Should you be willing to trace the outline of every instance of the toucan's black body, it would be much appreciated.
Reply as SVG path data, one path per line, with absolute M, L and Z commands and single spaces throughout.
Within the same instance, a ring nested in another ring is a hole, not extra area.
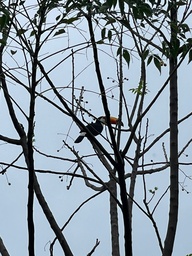
M 86 127 L 93 136 L 97 136 L 97 135 L 101 134 L 101 133 L 103 129 L 103 125 L 104 117 L 99 117 L 94 124 L 93 122 L 87 125 Z M 82 130 L 81 129 L 80 135 L 75 141 L 75 143 L 79 143 L 83 140 L 86 135 L 87 137 L 86 131 Z

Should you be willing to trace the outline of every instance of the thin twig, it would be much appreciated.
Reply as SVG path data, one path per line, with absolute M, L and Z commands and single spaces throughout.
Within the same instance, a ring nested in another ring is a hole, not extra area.
M 97 248 L 100 243 L 101 242 L 97 239 L 96 238 L 96 242 L 93 248 L 87 255 L 87 256 L 91 256 L 94 252 L 96 248 Z

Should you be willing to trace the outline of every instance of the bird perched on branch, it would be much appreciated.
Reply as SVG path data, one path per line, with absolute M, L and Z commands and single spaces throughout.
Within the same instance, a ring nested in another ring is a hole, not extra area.
M 106 125 L 107 124 L 106 117 L 104 116 L 102 116 L 98 118 L 94 124 L 93 122 L 87 125 L 86 127 L 93 136 L 97 136 L 97 135 L 101 134 L 101 133 L 103 129 L 103 125 Z M 75 140 L 75 143 L 80 143 L 87 135 L 86 131 L 83 130 L 83 128 L 80 132 L 80 133 L 79 137 Z M 119 119 L 114 117 L 110 117 L 110 122 L 111 124 L 115 124 L 117 125 L 119 121 Z M 121 125 L 123 126 L 123 124 L 121 121 Z

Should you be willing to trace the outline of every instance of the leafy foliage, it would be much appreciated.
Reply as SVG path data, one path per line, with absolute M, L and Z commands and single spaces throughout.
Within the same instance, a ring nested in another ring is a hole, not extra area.
M 132 88 L 128 90 L 132 92 L 132 93 L 140 95 L 140 96 L 144 94 L 144 95 L 148 93 L 148 89 L 146 88 L 146 84 L 145 86 L 143 81 L 140 81 L 140 82 L 137 88 Z

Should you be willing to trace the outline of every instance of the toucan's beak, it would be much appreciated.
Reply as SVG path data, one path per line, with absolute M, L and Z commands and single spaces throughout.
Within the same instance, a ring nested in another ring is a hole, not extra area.
M 124 126 L 123 122 L 121 122 L 118 118 L 114 117 L 110 117 L 110 120 L 111 124 L 116 124 L 116 125 L 120 123 L 121 126 Z

